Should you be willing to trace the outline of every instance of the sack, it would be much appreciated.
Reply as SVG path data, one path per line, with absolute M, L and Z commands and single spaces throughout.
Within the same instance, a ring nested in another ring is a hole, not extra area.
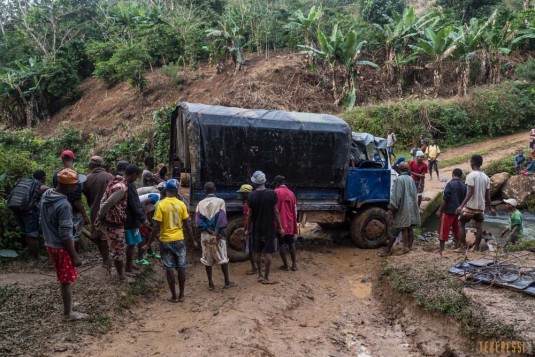
M 13 212 L 17 213 L 22 212 L 26 212 L 32 209 L 37 203 L 39 196 L 39 188 L 41 184 L 33 178 L 29 177 L 20 179 L 16 184 L 10 194 L 7 201 L 7 205 Z

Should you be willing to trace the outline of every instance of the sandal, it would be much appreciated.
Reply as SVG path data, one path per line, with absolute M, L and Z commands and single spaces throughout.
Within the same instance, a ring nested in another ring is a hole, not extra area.
M 277 281 L 273 281 L 264 279 L 262 283 L 262 284 L 269 285 L 275 284 L 279 283 Z
M 227 289 L 238 286 L 238 284 L 234 282 L 229 282 L 229 284 L 224 286 L 223 289 Z

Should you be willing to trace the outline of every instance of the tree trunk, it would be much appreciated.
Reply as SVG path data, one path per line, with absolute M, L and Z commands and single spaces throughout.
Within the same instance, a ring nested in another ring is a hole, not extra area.
M 395 79 L 395 67 L 394 65 L 396 56 L 395 55 L 395 50 L 393 49 L 387 49 L 387 57 L 385 62 L 386 70 L 390 83 L 394 83 Z
M 460 62 L 458 69 L 459 80 L 458 81 L 458 96 L 462 97 L 467 95 L 467 90 L 469 79 L 470 68 L 470 64 L 468 60 L 463 61 L 465 62 Z
M 35 104 L 35 100 L 33 96 L 32 96 L 28 102 L 26 104 L 25 108 L 26 120 L 27 128 L 31 128 L 34 120 L 35 113 L 34 108 Z
M 433 72 L 434 90 L 434 97 L 437 98 L 440 92 L 441 87 L 442 83 L 442 64 L 441 62 L 437 62 Z
M 531 1 L 529 0 L 524 0 L 524 2 L 523 9 L 525 10 L 529 10 Z

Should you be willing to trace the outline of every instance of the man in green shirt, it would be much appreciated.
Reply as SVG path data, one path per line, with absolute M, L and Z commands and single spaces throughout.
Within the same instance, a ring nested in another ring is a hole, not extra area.
M 504 202 L 508 211 L 510 212 L 510 217 L 509 221 L 510 221 L 509 227 L 506 227 L 501 233 L 500 237 L 504 237 L 507 232 L 510 232 L 508 242 L 515 244 L 523 235 L 523 221 L 521 212 L 516 208 L 518 202 L 514 199 L 505 199 Z

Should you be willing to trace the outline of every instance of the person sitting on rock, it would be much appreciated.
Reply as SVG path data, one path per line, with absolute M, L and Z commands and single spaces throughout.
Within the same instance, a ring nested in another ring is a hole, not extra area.
M 519 151 L 518 149 L 518 154 L 514 156 L 515 170 L 515 171 L 517 175 L 521 173 L 522 167 L 526 159 L 526 158 L 524 155 L 524 151 L 520 149 Z
M 525 170 L 523 170 L 522 169 L 521 174 L 526 175 L 531 175 L 535 174 L 535 162 L 531 156 L 528 156 L 526 160 L 526 165 Z
M 510 243 L 516 244 L 523 235 L 523 220 L 521 212 L 517 208 L 517 201 L 514 199 L 505 199 L 504 202 L 506 207 L 510 214 L 509 221 L 509 226 L 507 227 L 501 232 L 500 237 L 504 237 L 506 233 L 510 232 L 507 241 L 506 245 Z

